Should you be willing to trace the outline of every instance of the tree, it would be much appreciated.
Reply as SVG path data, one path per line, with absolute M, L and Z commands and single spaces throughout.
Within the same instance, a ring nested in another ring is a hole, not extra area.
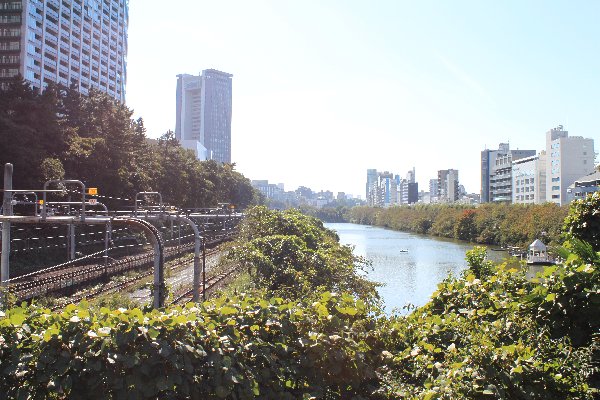
M 572 201 L 569 212 L 565 219 L 563 228 L 568 236 L 585 241 L 592 245 L 594 251 L 600 251 L 600 192 L 596 192 L 587 195 L 584 199 Z
M 458 240 L 473 241 L 477 238 L 477 231 L 475 223 L 475 211 L 470 209 L 464 210 L 456 225 L 454 230 L 455 236 Z

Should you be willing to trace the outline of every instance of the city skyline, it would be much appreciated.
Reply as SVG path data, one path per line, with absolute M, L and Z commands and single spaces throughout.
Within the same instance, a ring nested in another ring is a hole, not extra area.
M 202 67 L 227 71 L 236 76 L 232 130 L 232 160 L 248 178 L 284 182 L 288 188 L 301 186 L 360 194 L 364 191 L 364 170 L 371 168 L 400 171 L 416 166 L 422 187 L 443 167 L 461 170 L 461 182 L 468 192 L 480 192 L 480 150 L 509 141 L 512 149 L 545 149 L 545 132 L 561 123 L 571 134 L 599 140 L 600 122 L 596 116 L 600 104 L 598 72 L 600 68 L 599 27 L 594 21 L 600 10 L 599 2 L 579 1 L 576 6 L 538 1 L 490 3 L 473 1 L 445 2 L 378 2 L 376 6 L 357 1 L 308 2 L 266 1 L 209 4 L 181 1 L 187 12 L 156 6 L 150 1 L 130 3 L 127 105 L 145 120 L 150 138 L 174 129 L 175 92 L 172 78 L 184 71 L 196 72 Z M 160 58 L 152 57 L 158 47 L 163 50 Z

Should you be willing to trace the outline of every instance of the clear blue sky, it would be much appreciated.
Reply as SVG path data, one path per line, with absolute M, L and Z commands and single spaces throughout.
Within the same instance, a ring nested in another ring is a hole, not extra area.
M 150 138 L 174 128 L 176 75 L 180 73 L 198 74 L 203 69 L 214 68 L 233 74 L 232 159 L 247 177 L 285 183 L 288 191 L 300 186 L 364 195 L 367 167 L 403 174 L 414 166 L 422 190 L 440 169 L 458 168 L 460 180 L 469 192 L 480 191 L 480 151 L 509 140 L 512 148 L 543 150 L 546 131 L 561 123 L 573 135 L 593 138 L 600 149 L 600 1 L 519 1 L 289 0 L 231 0 L 209 1 L 187 0 L 130 0 L 130 11 L 127 103 L 145 122 Z

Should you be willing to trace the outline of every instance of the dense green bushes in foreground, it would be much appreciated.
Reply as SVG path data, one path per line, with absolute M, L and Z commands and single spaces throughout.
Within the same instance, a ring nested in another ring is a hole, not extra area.
M 334 234 L 324 229 L 319 221 L 292 211 L 279 213 L 260 208 L 252 211 L 240 234 L 246 240 L 236 243 L 233 255 L 254 269 L 255 294 L 215 299 L 205 303 L 157 311 L 89 309 L 86 304 L 68 307 L 59 314 L 34 306 L 15 307 L 0 314 L 0 398 L 144 398 L 399 399 L 592 399 L 598 387 L 600 288 L 600 250 L 573 237 L 561 254 L 567 259 L 563 265 L 550 267 L 536 280 L 527 279 L 523 271 L 486 262 L 484 250 L 477 247 L 467 255 L 470 267 L 462 277 L 451 277 L 442 282 L 429 303 L 406 316 L 385 317 L 378 312 L 369 287 L 360 285 L 357 268 L 362 263 L 336 244 Z M 358 300 L 347 294 L 331 294 L 330 288 L 347 289 L 363 299 Z M 342 275 L 327 269 L 330 265 L 347 268 Z M 284 298 L 261 299 L 275 292 Z M 310 285 L 319 285 L 321 293 L 309 291 Z M 348 279 L 352 284 L 334 281 Z M 336 264 L 328 264 L 337 256 Z
M 356 223 L 380 226 L 397 230 L 457 239 L 478 243 L 525 247 L 536 239 L 541 239 L 545 242 L 555 244 L 560 242 L 561 228 L 568 211 L 568 207 L 560 207 L 552 203 L 537 205 L 499 204 L 487 203 L 474 208 L 470 206 L 454 205 L 423 205 L 383 208 L 363 207 L 354 207 L 349 211 L 348 220 Z

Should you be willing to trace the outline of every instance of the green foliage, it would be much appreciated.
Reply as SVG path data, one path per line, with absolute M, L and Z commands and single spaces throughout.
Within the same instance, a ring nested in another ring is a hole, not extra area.
M 591 244 L 595 251 L 600 251 L 600 192 L 595 192 L 587 195 L 584 199 L 572 201 L 569 213 L 565 220 L 563 229 L 568 236 L 586 241 Z
M 383 374 L 382 383 L 390 397 L 445 399 L 469 398 L 530 399 L 592 399 L 594 391 L 590 386 L 595 369 L 593 346 L 581 346 L 573 342 L 568 335 L 554 335 L 546 324 L 539 324 L 540 313 L 546 303 L 553 302 L 558 295 L 552 285 L 547 292 L 534 296 L 528 294 L 538 288 L 537 284 L 527 280 L 524 272 L 501 265 L 485 279 L 479 279 L 469 271 L 462 279 L 449 278 L 440 284 L 430 303 L 405 317 L 393 317 L 384 322 L 380 330 L 391 333 L 383 338 L 388 355 L 387 365 L 380 370 Z M 575 318 L 580 310 L 568 309 L 563 316 L 553 315 L 553 319 L 556 323 L 564 318 Z M 477 263 L 483 260 L 476 250 L 471 256 Z M 569 297 L 578 297 L 574 292 Z
M 222 298 L 197 306 L 190 304 L 161 311 L 144 312 L 139 309 L 90 309 L 86 303 L 68 306 L 59 314 L 34 306 L 15 307 L 0 315 L 0 392 L 8 398 L 58 398 L 115 399 L 198 398 L 207 399 L 230 398 L 242 399 L 261 398 L 295 399 L 302 398 L 370 398 L 377 385 L 375 369 L 379 355 L 372 349 L 374 321 L 366 313 L 365 304 L 350 297 L 324 293 L 317 302 L 304 305 L 286 302 L 281 299 L 264 300 L 250 297 Z
M 380 226 L 397 230 L 457 239 L 485 244 L 526 247 L 536 239 L 541 238 L 547 243 L 557 244 L 562 241 L 561 226 L 568 211 L 568 207 L 561 207 L 551 203 L 540 205 L 497 204 L 487 203 L 474 208 L 463 205 L 446 205 L 438 204 L 391 207 L 386 209 L 369 207 L 353 207 L 348 214 L 348 220 L 355 223 Z
M 477 236 L 477 228 L 475 222 L 475 210 L 464 210 L 457 223 L 454 227 L 454 237 L 460 240 L 469 241 L 474 241 Z
M 359 272 L 368 266 L 365 260 L 354 256 L 350 247 L 340 245 L 336 234 L 324 227 L 321 221 L 303 214 L 296 210 L 278 211 L 271 211 L 264 207 L 256 207 L 248 211 L 239 231 L 239 237 L 230 255 L 238 261 L 252 267 L 255 287 L 265 289 L 278 296 L 295 299 L 314 296 L 324 291 L 347 292 L 366 300 L 372 300 L 376 298 L 375 284 L 371 283 Z
M 472 250 L 466 252 L 466 258 L 469 269 L 477 279 L 485 279 L 490 276 L 494 268 L 493 263 L 486 260 L 487 254 L 487 249 L 484 247 L 475 246 Z
M 579 241 L 569 241 L 559 252 L 564 259 L 562 264 L 547 268 L 538 280 L 539 284 L 535 286 L 528 297 L 528 301 L 538 305 L 536 316 L 538 322 L 547 328 L 553 337 L 569 337 L 576 346 L 589 345 L 593 342 L 600 331 L 600 321 L 596 318 L 591 317 L 600 313 L 600 253 L 595 252 L 589 244 Z
M 9 162 L 14 164 L 13 186 L 28 189 L 41 188 L 46 180 L 61 178 L 82 180 L 88 186 L 100 188 L 101 195 L 113 197 L 130 198 L 138 191 L 161 191 L 166 202 L 182 207 L 211 207 L 220 202 L 234 203 L 240 209 L 256 202 L 258 198 L 248 179 L 235 170 L 235 164 L 222 165 L 213 161 L 199 162 L 191 152 L 180 147 L 172 132 L 168 132 L 159 139 L 157 145 L 149 144 L 142 119 L 132 120 L 133 112 L 123 104 L 95 90 L 91 90 L 88 96 L 83 96 L 75 90 L 51 85 L 41 94 L 30 89 L 24 81 L 20 80 L 13 83 L 9 90 L 0 92 L 0 142 L 10 144 L 0 147 L 0 165 Z M 103 199 L 107 206 L 121 208 L 128 205 Z
M 321 220 L 322 221 L 330 223 L 341 223 L 348 222 L 348 214 L 351 209 L 347 206 L 340 205 L 332 206 L 328 205 L 323 207 L 313 207 L 304 205 L 298 208 L 303 213 L 312 216 Z

